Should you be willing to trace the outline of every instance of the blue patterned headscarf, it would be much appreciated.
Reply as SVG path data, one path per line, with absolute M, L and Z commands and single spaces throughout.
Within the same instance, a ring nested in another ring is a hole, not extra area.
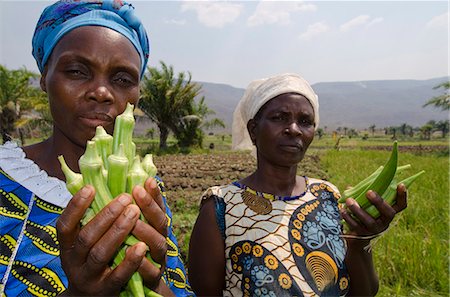
M 134 8 L 132 5 L 120 0 L 106 0 L 102 1 L 82 0 L 61 0 L 45 8 L 42 13 L 36 27 L 32 41 L 33 48 L 32 53 L 38 65 L 41 74 L 53 49 L 61 38 L 70 31 L 78 27 L 94 25 L 106 27 L 116 31 L 123 35 L 130 40 L 140 55 L 141 61 L 141 78 L 145 71 L 149 53 L 149 43 L 147 34 L 143 25 L 134 12 Z

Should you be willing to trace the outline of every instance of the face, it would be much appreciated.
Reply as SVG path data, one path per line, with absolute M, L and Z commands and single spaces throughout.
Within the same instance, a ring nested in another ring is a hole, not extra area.
M 267 161 L 274 164 L 284 166 L 292 166 L 298 164 L 303 158 L 306 151 L 313 139 L 315 130 L 314 127 L 314 111 L 311 104 L 306 98 L 298 94 L 288 93 L 277 96 L 266 103 L 260 110 L 254 119 L 250 120 L 247 127 L 251 138 L 257 149 L 258 161 Z
M 94 136 L 96 127 L 101 124 L 111 135 L 114 127 L 114 119 L 124 111 L 127 103 L 136 104 L 139 97 L 140 67 L 140 56 L 130 41 L 120 33 L 104 27 L 96 26 L 83 26 L 75 29 L 66 34 L 58 43 L 51 54 L 41 79 L 41 87 L 48 95 L 50 107 L 54 122 L 54 135 L 61 133 L 72 142 L 80 146 L 85 146 L 86 142 Z

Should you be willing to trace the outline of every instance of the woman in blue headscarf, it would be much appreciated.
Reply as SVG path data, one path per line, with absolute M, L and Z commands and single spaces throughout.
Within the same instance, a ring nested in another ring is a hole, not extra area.
M 171 213 L 167 206 L 162 182 L 158 179 L 148 179 L 144 187 L 136 186 L 133 191 L 134 205 L 130 194 L 119 195 L 84 227 L 80 228 L 80 221 L 95 195 L 95 189 L 88 185 L 72 196 L 67 190 L 57 157 L 62 154 L 70 167 L 79 172 L 78 160 L 85 150 L 86 142 L 94 136 L 96 127 L 101 125 L 111 134 L 116 116 L 122 113 L 128 103 L 136 105 L 139 98 L 139 85 L 146 68 L 149 51 L 149 44 L 147 34 L 140 20 L 135 16 L 133 6 L 119 0 L 91 1 L 63 0 L 48 6 L 43 12 L 37 24 L 33 38 L 33 53 L 41 73 L 40 86 L 47 93 L 53 120 L 53 134 L 42 142 L 22 148 L 11 142 L 0 146 L 0 275 L 1 279 L 0 296 L 113 295 L 118 295 L 133 274 L 138 270 L 147 288 L 166 296 L 181 296 L 194 295 L 186 281 L 184 267 L 178 255 L 177 242 L 172 232 Z M 127 249 L 125 259 L 113 270 L 110 265 L 115 252 L 130 232 L 142 241 Z M 146 259 L 145 255 L 148 250 L 160 268 Z M 141 211 L 149 223 L 138 220 Z

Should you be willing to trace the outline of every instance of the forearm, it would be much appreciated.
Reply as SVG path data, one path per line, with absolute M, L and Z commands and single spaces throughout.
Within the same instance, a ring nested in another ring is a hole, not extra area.
M 367 240 L 349 239 L 347 241 L 348 247 L 346 260 L 346 264 L 350 279 L 350 290 L 347 296 L 375 296 L 378 291 L 379 284 L 378 277 L 373 264 L 372 252 L 363 249 L 371 243 Z

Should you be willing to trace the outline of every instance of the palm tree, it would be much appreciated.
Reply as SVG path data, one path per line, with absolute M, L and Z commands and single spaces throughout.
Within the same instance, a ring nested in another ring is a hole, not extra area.
M 443 120 L 436 123 L 435 124 L 435 129 L 442 132 L 442 138 L 445 138 L 446 136 L 449 132 L 449 120 Z
M 369 129 L 371 131 L 372 137 L 374 136 L 376 125 L 374 124 L 370 126 Z
M 201 147 L 204 134 L 201 128 L 211 128 L 217 126 L 226 127 L 222 120 L 215 118 L 207 121 L 208 116 L 215 113 L 205 105 L 205 98 L 201 97 L 196 104 L 196 98 L 198 98 L 201 90 L 201 86 L 191 81 L 191 73 L 180 72 L 177 78 L 174 77 L 174 71 L 172 66 L 168 66 L 161 61 L 161 71 L 155 68 L 148 67 L 148 74 L 143 78 L 142 95 L 139 104 L 139 108 L 157 125 L 160 132 L 160 149 L 167 149 L 167 140 L 170 130 L 174 134 L 180 147 L 186 147 L 197 145 Z
M 215 114 L 215 112 L 207 107 L 204 101 L 205 99 L 203 96 L 198 103 L 194 101 L 189 109 L 186 109 L 186 115 L 182 117 L 176 126 L 174 133 L 180 147 L 186 147 L 197 146 L 202 147 L 202 142 L 204 137 L 204 133 L 202 130 L 202 128 L 208 129 L 220 126 L 220 127 L 224 128 L 225 126 L 224 122 L 218 118 L 214 118 L 210 120 L 206 120 L 207 116 Z
M 444 111 L 446 110 L 450 110 L 450 96 L 449 92 L 450 86 L 450 81 L 446 81 L 438 85 L 433 88 L 434 89 L 444 88 L 445 90 L 445 94 L 431 98 L 427 103 L 422 106 L 425 107 L 429 105 L 433 105 L 438 108 L 440 108 Z
M 12 139 L 12 134 L 15 129 L 15 122 L 19 119 L 24 108 L 21 108 L 21 104 L 25 103 L 30 92 L 35 92 L 35 88 L 31 86 L 30 79 L 38 77 L 38 75 L 24 68 L 16 70 L 9 70 L 4 66 L 0 64 L 0 132 L 3 142 L 3 143 Z
M 167 140 L 170 130 L 176 131 L 176 126 L 182 116 L 185 116 L 184 112 L 191 104 L 195 97 L 199 94 L 200 86 L 191 82 L 191 73 L 179 72 L 177 78 L 175 78 L 173 67 L 167 65 L 161 61 L 161 71 L 156 68 L 148 67 L 148 72 L 144 77 L 142 82 L 141 97 L 138 106 L 157 126 L 160 132 L 160 149 L 167 149 Z

